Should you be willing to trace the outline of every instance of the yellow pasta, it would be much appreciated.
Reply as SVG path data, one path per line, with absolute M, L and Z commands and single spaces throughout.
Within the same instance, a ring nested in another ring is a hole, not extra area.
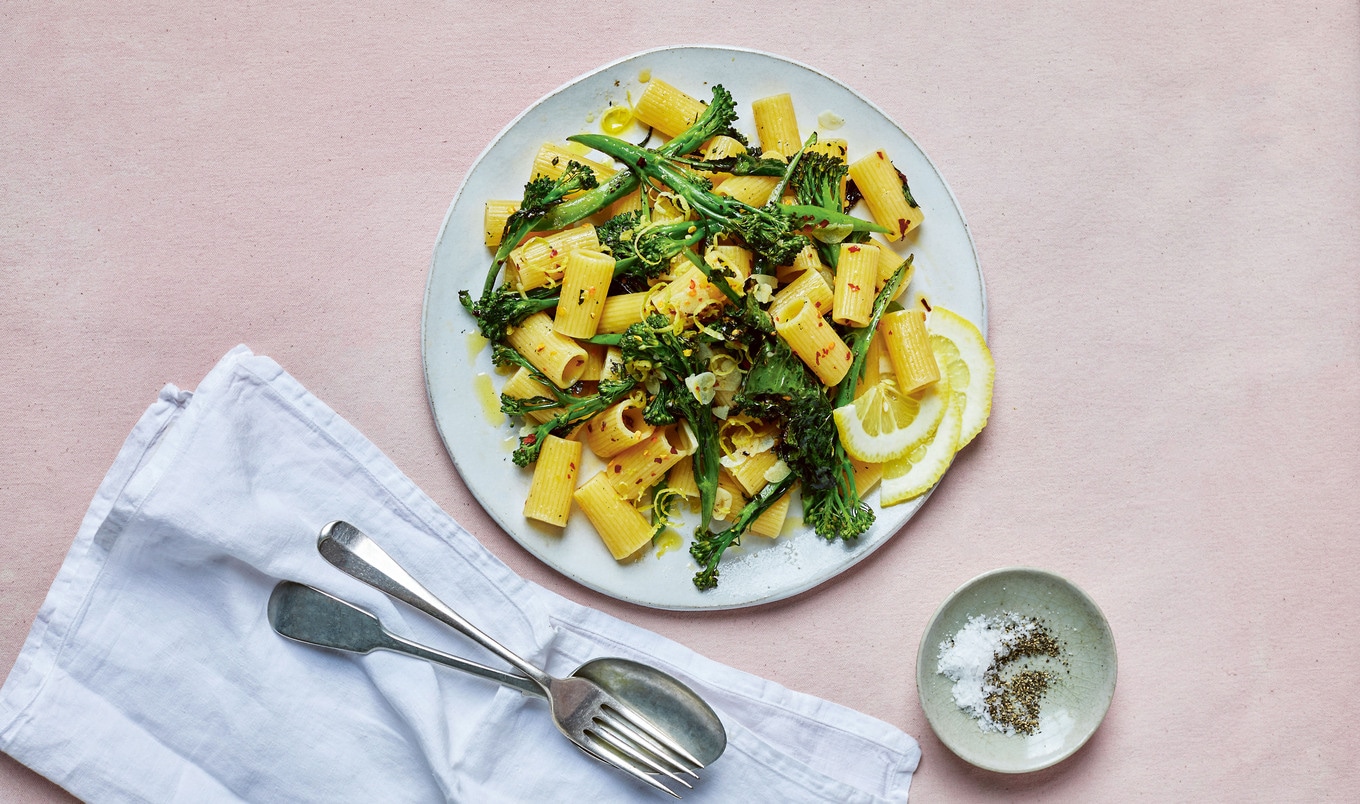
M 560 388 L 568 388 L 580 379 L 586 365 L 586 351 L 572 339 L 564 336 L 554 330 L 552 319 L 542 310 L 529 316 L 508 332 L 507 341 L 535 367 Z
M 517 399 L 529 399 L 537 397 L 544 397 L 551 400 L 553 396 L 551 389 L 539 382 L 528 369 L 521 366 L 506 382 L 502 389 L 502 395 Z M 554 407 L 546 409 L 530 411 L 525 414 L 525 418 L 536 423 L 543 423 L 562 411 L 562 407 Z
M 804 301 L 811 305 L 819 317 L 831 311 L 834 299 L 834 291 L 820 270 L 809 270 L 800 275 L 789 284 L 781 289 L 774 295 L 768 311 L 775 322 L 787 317 L 787 311 L 795 302 Z
M 851 351 L 814 307 L 805 300 L 800 299 L 793 302 L 783 313 L 781 319 L 775 321 L 776 331 L 824 384 L 836 386 L 848 371 L 851 361 Z
M 851 459 L 857 493 L 862 498 L 867 494 L 881 481 L 883 474 L 883 464 L 865 463 Z
M 776 275 L 780 285 L 787 285 L 793 281 L 799 276 L 809 270 L 820 269 L 827 272 L 828 287 L 831 283 L 829 270 L 822 263 L 818 251 L 813 245 L 809 244 L 801 249 L 790 265 L 776 267 Z
M 566 526 L 569 517 L 582 455 L 582 444 L 578 441 L 570 441 L 549 434 L 545 439 L 537 460 L 523 511 L 525 517 L 558 526 Z
M 570 161 L 575 161 L 592 170 L 599 183 L 604 183 L 617 172 L 612 166 L 591 158 L 586 157 L 568 148 L 552 143 L 544 143 L 533 160 L 532 178 L 557 178 L 564 173 Z
M 747 502 L 748 498 L 740 483 L 724 468 L 719 471 L 718 486 L 714 509 L 714 518 L 719 520 L 728 521 L 735 519 Z
M 929 335 L 925 327 L 925 313 L 918 309 L 907 309 L 884 314 L 877 329 L 883 337 L 900 392 L 909 393 L 939 380 L 939 368 L 930 343 Z
M 753 521 L 750 527 L 750 533 L 771 538 L 777 538 L 781 533 L 786 520 L 792 496 L 792 489 L 781 495 L 769 508 Z
M 832 318 L 836 323 L 860 326 L 868 324 L 871 316 L 879 270 L 878 248 L 871 244 L 850 244 L 842 243 L 839 248 L 839 254 L 836 271 Z
M 923 210 L 908 202 L 904 183 L 886 153 L 880 149 L 850 164 L 849 173 L 860 191 L 873 219 L 890 230 L 885 236 L 890 241 L 896 241 L 921 223 L 924 217 Z
M 575 503 L 586 515 L 615 561 L 622 561 L 634 555 L 651 542 L 652 526 L 640 512 L 617 494 L 605 474 L 601 471 L 574 492 Z
M 667 474 L 667 488 L 686 498 L 698 498 L 700 494 L 694 474 L 692 460 L 681 460 L 673 466 Z
M 649 126 L 669 137 L 675 137 L 691 125 L 705 110 L 705 105 L 697 99 L 663 81 L 653 78 L 633 106 L 634 117 L 644 125 Z
M 654 426 L 643 421 L 643 408 L 630 396 L 605 409 L 587 422 L 584 429 L 586 442 L 598 457 L 607 459 L 615 456 L 650 437 L 655 430 Z
M 753 266 L 753 257 L 752 252 L 745 248 L 733 245 L 713 245 L 707 249 L 704 256 L 705 262 L 715 268 L 730 268 L 737 276 L 728 278 L 734 289 L 740 293 L 745 278 L 750 276 Z
M 714 194 L 727 196 L 752 206 L 759 207 L 764 206 L 769 200 L 775 188 L 779 182 L 779 178 L 771 176 L 733 176 L 719 183 L 713 190 Z
M 695 446 L 684 425 L 674 425 L 655 430 L 644 440 L 616 455 L 610 460 L 604 471 L 617 494 L 626 500 L 636 500 L 665 476 L 670 468 L 694 452 Z
M 613 274 L 615 259 L 598 251 L 576 250 L 568 255 L 564 268 L 561 295 L 556 309 L 554 328 L 563 335 L 575 338 L 589 338 L 594 337 Z
M 732 476 L 742 487 L 747 496 L 753 496 L 768 483 L 766 479 L 766 474 L 779 460 L 772 448 L 749 456 L 739 462 L 729 464 L 725 466 Z
M 786 158 L 796 153 L 802 146 L 791 96 L 787 92 L 756 100 L 752 104 L 753 117 L 763 152 L 776 152 Z
M 508 265 L 513 268 L 519 290 L 525 291 L 538 287 L 560 283 L 568 254 L 580 250 L 599 251 L 600 245 L 594 225 L 586 224 L 579 227 L 568 229 L 542 237 L 531 237 L 508 254 Z
M 506 223 L 509 217 L 520 208 L 522 202 L 510 200 L 489 200 L 485 203 L 484 216 L 484 225 L 485 245 L 490 248 L 498 248 L 502 241 Z
M 630 326 L 643 320 L 646 310 L 646 301 L 650 294 L 646 291 L 608 296 L 605 300 L 597 326 L 597 333 L 621 333 Z
M 604 377 L 610 376 L 605 373 L 607 368 L 607 347 L 586 342 L 579 343 L 586 352 L 586 362 L 583 368 L 580 380 L 588 382 L 597 381 Z
M 877 241 L 879 251 L 877 288 L 881 289 L 897 270 L 904 261 L 901 257 L 886 244 Z M 895 295 L 894 300 L 900 298 L 907 288 L 914 273 L 914 264 L 908 267 Z

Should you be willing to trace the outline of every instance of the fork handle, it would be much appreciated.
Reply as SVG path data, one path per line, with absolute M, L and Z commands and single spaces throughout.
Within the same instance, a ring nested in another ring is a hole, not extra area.
M 318 550 L 325 559 L 340 570 L 429 615 L 452 627 L 523 672 L 547 694 L 551 677 L 490 637 L 446 605 L 421 585 L 393 558 L 369 537 L 353 525 L 342 521 L 334 521 L 323 527 L 318 538 Z

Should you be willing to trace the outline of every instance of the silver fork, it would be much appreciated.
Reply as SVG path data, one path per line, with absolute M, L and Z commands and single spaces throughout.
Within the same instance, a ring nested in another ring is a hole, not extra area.
M 424 588 L 372 539 L 349 523 L 338 521 L 327 524 L 320 533 L 317 549 L 325 559 L 343 571 L 453 627 L 518 669 L 543 690 L 557 728 L 583 751 L 678 799 L 680 795 L 647 773 L 659 773 L 689 789 L 693 786 L 678 774 L 699 778 L 695 770 L 705 767 L 692 754 L 645 717 L 628 708 L 594 682 L 584 678 L 552 676 L 491 638 Z

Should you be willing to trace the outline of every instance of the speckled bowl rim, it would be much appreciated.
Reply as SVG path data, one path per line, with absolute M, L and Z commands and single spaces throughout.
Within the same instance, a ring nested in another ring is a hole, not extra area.
M 1103 611 L 1089 595 L 1072 581 L 1051 571 L 1025 566 L 1007 566 L 981 573 L 957 587 L 937 608 L 923 630 L 917 654 L 916 669 L 917 699 L 936 738 L 955 755 L 974 766 L 997 773 L 1012 774 L 1030 773 L 1054 766 L 1070 757 L 1086 744 L 1103 723 L 1113 699 L 1118 679 L 1118 657 L 1113 632 Z M 936 669 L 926 669 L 927 645 L 938 622 L 960 596 L 971 588 L 996 576 L 1013 573 L 1020 578 L 1029 579 L 1042 577 L 1055 581 L 1066 588 L 1096 615 L 1096 621 L 1107 634 L 1110 647 L 1111 677 L 1110 695 L 1100 704 L 1101 708 L 1090 729 L 1065 750 L 1031 766 L 1016 768 L 989 765 L 984 758 L 968 755 L 944 737 L 924 697 L 924 678 L 935 674 Z

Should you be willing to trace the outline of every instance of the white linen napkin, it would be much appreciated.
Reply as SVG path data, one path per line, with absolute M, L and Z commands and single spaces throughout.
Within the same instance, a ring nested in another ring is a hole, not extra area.
M 0 695 L 0 749 L 87 801 L 512 802 L 662 800 L 664 796 L 582 755 L 555 731 L 542 701 L 470 676 L 395 654 L 345 655 L 285 641 L 266 623 L 266 601 L 279 578 L 312 584 L 373 611 L 396 633 L 493 665 L 497 661 L 449 629 L 341 573 L 318 556 L 314 542 L 323 523 L 345 518 L 373 536 L 437 595 L 518 653 L 561 674 L 596 656 L 613 655 L 653 663 L 693 687 L 723 718 L 730 744 L 685 799 L 698 802 L 904 801 L 921 752 L 913 738 L 883 722 L 716 663 L 672 641 L 567 600 L 515 575 L 408 480 L 376 447 L 270 360 L 237 346 L 191 394 L 168 385 L 134 428 L 98 492 Z

